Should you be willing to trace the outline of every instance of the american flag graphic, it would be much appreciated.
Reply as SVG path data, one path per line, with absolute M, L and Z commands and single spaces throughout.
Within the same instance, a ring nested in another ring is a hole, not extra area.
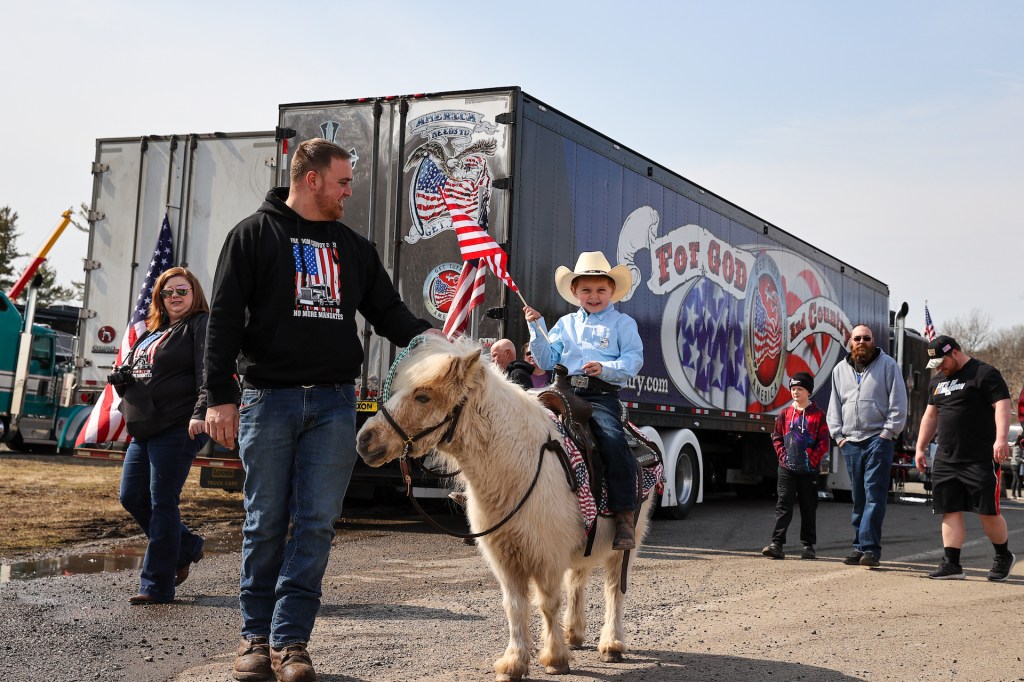
M 926 301 L 924 308 L 925 320 L 925 330 L 924 328 L 925 336 L 930 340 L 934 340 L 936 335 L 935 330 L 928 306 Z
M 464 332 L 468 324 L 471 310 L 484 301 L 486 268 L 482 267 L 477 259 L 465 261 L 458 281 L 455 288 L 447 318 L 442 332 L 450 339 L 460 335 Z
M 781 303 L 779 294 L 773 282 L 767 277 L 758 283 L 757 291 L 753 297 L 754 313 L 753 321 L 755 346 L 753 350 L 756 364 L 760 366 L 764 363 L 780 357 L 783 343 L 782 335 L 783 327 L 783 321 L 781 317 Z
M 491 178 L 484 156 L 474 154 L 462 160 L 462 166 L 465 171 L 466 179 L 458 180 L 448 178 L 433 160 L 429 158 L 424 159 L 418 172 L 414 189 L 416 214 L 422 223 L 428 223 L 444 215 L 449 210 L 445 198 L 459 206 L 482 227 L 488 226 L 487 205 L 491 184 Z
M 508 270 L 508 255 L 486 231 L 478 224 L 456 203 L 445 196 L 447 205 L 457 237 L 461 254 L 464 261 L 475 259 L 481 259 L 512 291 L 519 291 L 512 278 Z
M 450 310 L 451 304 L 454 299 L 460 275 L 453 270 L 439 273 L 435 279 L 431 289 L 431 300 L 434 306 L 439 312 L 446 313 Z
M 164 271 L 173 266 L 173 256 L 172 237 L 167 215 L 165 214 L 149 266 L 126 331 L 123 335 L 120 347 L 116 356 L 115 365 L 120 366 L 137 340 L 146 330 L 146 322 L 156 280 Z M 104 389 L 100 399 L 94 406 L 76 441 L 76 448 L 86 444 L 98 444 L 110 442 L 126 442 L 130 439 L 125 427 L 123 415 L 117 410 L 121 399 L 109 383 Z
M 318 310 L 337 309 L 340 305 L 340 284 L 337 249 L 333 245 L 302 243 L 293 243 L 293 255 L 295 262 L 296 274 L 295 278 L 296 284 L 297 301 L 307 309 Z
M 759 413 L 772 412 L 790 401 L 787 378 L 802 370 L 816 377 L 831 369 L 841 344 L 826 333 L 811 334 L 797 347 L 787 350 L 785 363 L 784 378 L 776 396 L 769 404 L 761 404 L 750 383 L 758 378 L 748 376 L 745 360 L 744 322 L 747 306 L 754 306 L 751 323 L 756 328 L 754 357 L 761 360 L 768 374 L 774 375 L 773 357 L 777 361 L 784 343 L 785 319 L 781 305 L 785 299 L 785 315 L 791 315 L 808 299 L 818 297 L 834 298 L 835 294 L 822 275 L 810 266 L 782 272 L 782 293 L 774 285 L 765 287 L 759 281 L 746 300 L 734 296 L 709 279 L 699 279 L 683 296 L 675 313 L 676 349 L 687 386 L 679 388 L 694 402 L 723 409 Z

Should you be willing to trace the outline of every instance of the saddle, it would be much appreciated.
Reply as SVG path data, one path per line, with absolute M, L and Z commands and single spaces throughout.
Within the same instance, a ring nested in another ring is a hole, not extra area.
M 594 456 L 596 451 L 596 442 L 590 425 L 593 409 L 590 403 L 576 395 L 569 383 L 567 367 L 556 363 L 554 370 L 554 380 L 550 386 L 540 391 L 538 398 L 543 405 L 557 416 L 567 434 L 577 447 L 584 459 L 593 491 L 600 491 L 604 480 L 604 468 L 602 458 Z M 651 468 L 658 465 L 662 460 L 660 452 L 656 445 L 648 439 L 629 421 L 627 408 L 620 402 L 620 421 L 626 434 L 626 438 L 639 468 Z

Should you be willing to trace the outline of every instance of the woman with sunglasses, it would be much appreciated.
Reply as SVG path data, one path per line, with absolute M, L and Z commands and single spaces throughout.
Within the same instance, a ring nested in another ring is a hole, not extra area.
M 529 341 L 522 343 L 521 350 L 524 360 L 532 366 L 532 371 L 530 376 L 533 388 L 543 388 L 547 386 L 551 383 L 551 378 L 550 373 L 539 367 L 534 360 L 530 346 Z
M 121 369 L 110 376 L 122 400 L 120 407 L 132 438 L 125 455 L 119 502 L 135 518 L 149 539 L 141 574 L 139 593 L 129 599 L 130 604 L 170 603 L 175 599 L 175 587 L 188 578 L 190 565 L 202 559 L 204 540 L 180 522 L 179 497 L 195 456 L 207 439 L 205 424 L 206 399 L 203 384 L 203 362 L 209 306 L 197 278 L 184 267 L 172 267 L 161 274 L 155 283 L 145 332 L 133 346 Z

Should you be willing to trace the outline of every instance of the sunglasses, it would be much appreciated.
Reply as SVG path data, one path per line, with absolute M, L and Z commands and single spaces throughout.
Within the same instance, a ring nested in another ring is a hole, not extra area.
M 852 340 L 856 342 L 860 342 L 862 341 L 869 342 L 873 339 L 872 338 L 871 336 L 854 336 L 853 335 Z
M 185 297 L 192 290 L 188 287 L 178 287 L 171 289 L 164 289 L 160 291 L 160 296 L 164 299 L 169 299 L 173 294 L 177 294 L 180 297 Z

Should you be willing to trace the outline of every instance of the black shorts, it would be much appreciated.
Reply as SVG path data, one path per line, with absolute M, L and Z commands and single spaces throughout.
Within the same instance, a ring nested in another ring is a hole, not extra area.
M 932 471 L 933 511 L 938 514 L 961 512 L 971 512 L 983 515 L 996 515 L 1000 513 L 999 499 L 1000 487 L 997 465 L 991 460 L 984 462 L 951 463 L 940 460 L 935 460 Z

